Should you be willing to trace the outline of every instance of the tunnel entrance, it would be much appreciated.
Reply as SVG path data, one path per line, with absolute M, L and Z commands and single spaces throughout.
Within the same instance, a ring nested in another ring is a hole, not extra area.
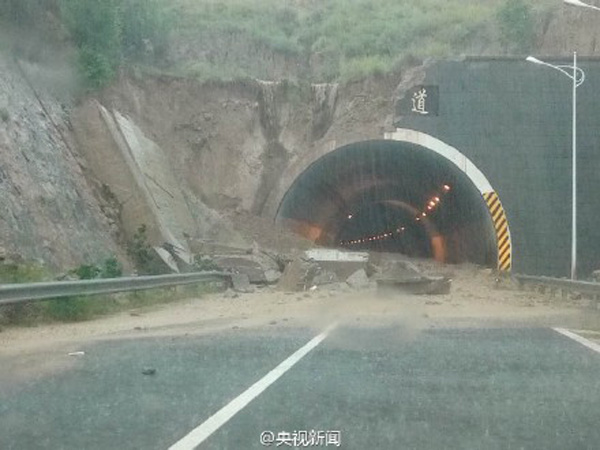
M 413 143 L 387 140 L 354 143 L 337 149 L 315 161 L 295 180 L 284 196 L 277 213 L 276 221 L 323 246 L 350 249 L 401 253 L 409 256 L 430 258 L 449 263 L 471 262 L 495 267 L 498 260 L 498 244 L 497 233 L 485 199 L 469 177 L 448 159 L 429 149 Z

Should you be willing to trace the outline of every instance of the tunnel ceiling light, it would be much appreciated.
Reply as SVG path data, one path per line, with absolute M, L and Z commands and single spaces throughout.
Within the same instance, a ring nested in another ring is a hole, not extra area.
M 349 219 L 349 220 L 353 218 L 353 214 L 348 214 L 347 218 Z
M 450 185 L 445 184 L 443 187 L 444 191 L 448 192 L 448 191 L 452 190 L 451 189 Z

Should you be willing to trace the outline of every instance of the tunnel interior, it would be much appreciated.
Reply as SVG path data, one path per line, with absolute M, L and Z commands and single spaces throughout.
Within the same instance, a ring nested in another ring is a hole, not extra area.
M 432 258 L 441 262 L 454 263 L 470 262 L 482 265 L 495 266 L 497 258 L 495 231 L 485 202 L 480 192 L 466 174 L 444 157 L 426 148 L 403 142 L 383 140 L 360 142 L 339 148 L 318 159 L 297 178 L 285 195 L 278 210 L 276 221 L 323 246 L 350 249 L 400 253 L 417 258 Z

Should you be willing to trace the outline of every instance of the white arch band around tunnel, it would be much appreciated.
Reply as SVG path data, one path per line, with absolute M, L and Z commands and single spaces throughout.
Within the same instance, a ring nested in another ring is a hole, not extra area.
M 463 172 L 471 181 L 479 191 L 486 202 L 495 228 L 498 248 L 498 269 L 502 271 L 510 271 L 512 267 L 512 242 L 507 217 L 498 195 L 485 175 L 463 154 L 459 150 L 430 135 L 416 130 L 398 128 L 393 132 L 385 133 L 384 138 L 388 140 L 411 143 L 434 152 L 451 162 Z

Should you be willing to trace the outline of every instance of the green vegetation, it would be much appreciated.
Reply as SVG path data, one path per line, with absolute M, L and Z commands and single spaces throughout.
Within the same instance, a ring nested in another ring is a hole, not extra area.
M 116 294 L 80 297 L 74 297 L 35 302 L 0 306 L 0 326 L 16 325 L 21 326 L 32 326 L 43 323 L 56 322 L 75 322 L 88 320 L 133 309 L 138 310 L 147 310 L 152 307 L 191 298 L 196 298 L 219 290 L 214 287 L 200 284 Z
M 218 287 L 203 284 L 199 284 L 107 295 L 72 297 L 35 302 L 22 303 L 0 306 L 0 326 L 12 325 L 27 326 L 56 321 L 65 322 L 83 321 L 110 314 L 133 309 L 146 309 L 152 306 L 200 296 L 212 292 L 219 291 Z M 0 284 L 7 283 L 21 283 L 47 281 L 51 281 L 52 277 L 46 267 L 36 264 L 0 263 Z M 122 269 L 120 263 L 112 256 L 98 265 L 82 265 L 68 273 L 77 275 L 81 279 L 111 278 L 122 276 Z M 204 259 L 198 262 L 206 270 L 214 270 L 212 261 Z
M 129 61 L 141 61 L 150 62 L 159 57 L 163 57 L 166 49 L 167 23 L 165 17 L 159 9 L 157 0 L 60 0 L 60 9 L 64 20 L 79 51 L 79 64 L 82 73 L 91 88 L 101 88 L 111 81 L 121 63 Z
M 32 22 L 32 17 L 45 17 L 39 11 L 51 11 L 62 18 L 79 53 L 79 66 L 90 88 L 101 88 L 111 81 L 121 66 L 134 66 L 148 72 L 195 77 L 199 79 L 224 81 L 247 78 L 282 78 L 315 81 L 350 81 L 374 74 L 389 72 L 409 61 L 466 54 L 482 54 L 523 53 L 533 45 L 541 15 L 557 3 L 552 0 L 540 0 L 534 3 L 523 0 L 378 0 L 305 0 L 299 1 L 255 0 L 5 0 L 0 5 L 0 20 L 26 25 Z
M 497 18 L 500 30 L 501 40 L 504 46 L 512 52 L 520 53 L 524 53 L 532 48 L 534 36 L 534 27 L 531 8 L 524 0 L 507 0 L 503 6 L 498 11 Z
M 26 283 L 44 281 L 48 281 L 52 278 L 49 272 L 43 265 L 36 263 L 26 263 L 4 262 L 0 262 L 0 284 Z
M 2 0 L 0 3 L 0 18 L 11 23 L 18 25 L 29 25 L 36 24 L 40 18 L 40 13 L 51 10 L 56 1 L 52 0 Z
M 297 73 L 288 76 L 307 77 L 315 81 L 354 80 L 372 74 L 385 73 L 402 65 L 403 61 L 472 53 L 472 48 L 496 54 L 520 51 L 530 45 L 535 31 L 533 16 L 550 4 L 549 0 L 541 0 L 534 11 L 521 0 L 489 0 L 484 2 L 477 0 L 421 0 L 417 2 L 393 0 L 341 0 L 289 2 L 273 0 L 162 0 L 174 18 L 173 39 L 177 42 L 197 43 L 209 56 L 194 62 L 183 61 L 180 69 L 183 73 L 205 79 L 256 77 L 268 77 L 268 69 L 263 66 L 257 67 L 245 55 L 250 51 L 259 55 L 262 50 L 295 61 L 300 68 Z M 502 42 L 498 42 L 498 35 L 502 35 Z M 228 48 L 215 49 L 215 45 Z
M 194 260 L 193 271 L 220 271 L 221 269 L 211 258 L 201 255 L 195 255 Z
M 182 300 L 201 296 L 217 290 L 212 287 L 200 284 L 148 290 L 110 295 L 104 295 L 68 298 L 51 300 L 38 303 L 38 316 L 29 316 L 28 320 L 20 324 L 42 323 L 51 321 L 72 322 L 90 320 L 95 318 L 133 309 L 139 309 L 146 310 L 154 306 L 166 304 Z
M 166 268 L 164 263 L 150 245 L 148 241 L 147 230 L 146 225 L 141 225 L 138 229 L 133 238 L 126 248 L 129 256 L 134 263 L 140 275 L 157 275 L 165 273 Z
M 118 278 L 122 276 L 122 267 L 118 260 L 114 257 L 107 258 L 101 265 L 82 265 L 70 272 L 82 280 L 114 278 Z

